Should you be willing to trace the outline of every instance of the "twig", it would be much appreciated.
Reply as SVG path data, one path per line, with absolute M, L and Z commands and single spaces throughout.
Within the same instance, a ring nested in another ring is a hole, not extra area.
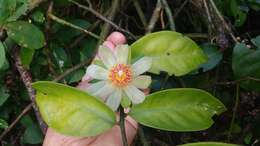
M 146 139 L 145 136 L 142 126 L 140 125 L 138 129 L 138 134 L 140 138 L 141 142 L 143 146 L 149 146 L 149 144 Z
M 71 68 L 67 69 L 64 73 L 57 77 L 52 81 L 57 82 L 63 79 L 68 75 L 81 68 L 82 67 L 83 67 L 90 64 L 92 60 L 93 59 L 87 59 L 82 62 L 76 65 Z
M 62 80 L 64 78 L 68 75 L 72 73 L 80 68 L 90 64 L 92 60 L 95 56 L 95 55 L 93 56 L 89 59 L 87 59 L 73 67 L 67 70 L 62 74 L 54 79 L 53 81 L 57 82 L 58 81 Z M 110 23 L 106 23 L 102 30 L 101 34 L 100 35 L 100 39 L 97 45 L 97 47 L 99 46 L 102 41 L 106 37 L 109 32 L 110 27 Z M 112 6 L 110 15 L 108 16 L 110 20 L 113 20 L 115 16 L 117 7 L 118 7 L 119 1 L 120 0 L 114 0 Z M 92 53 L 95 54 L 97 53 Z
M 50 13 L 48 13 L 48 17 L 55 21 L 59 23 L 73 28 L 81 31 L 97 39 L 99 39 L 99 36 L 85 29 L 73 24 L 66 21 L 60 18 L 59 18 L 56 16 Z
M 32 105 L 34 109 L 36 116 L 37 119 L 39 123 L 39 125 L 43 133 L 45 133 L 47 129 L 47 126 L 42 119 L 37 106 L 35 102 L 35 91 L 32 87 L 31 85 L 32 81 L 32 78 L 30 74 L 22 65 L 21 59 L 20 56 L 20 49 L 16 47 L 14 47 L 13 52 L 13 56 L 12 56 L 15 62 L 15 65 L 18 71 L 25 86 L 28 92 L 28 94 L 32 102 Z
M 102 29 L 102 31 L 100 35 L 101 36 L 99 41 L 97 45 L 98 46 L 102 44 L 102 43 L 105 39 L 109 33 L 109 31 L 111 28 L 112 24 L 107 21 L 105 24 L 104 25 Z M 113 0 L 112 3 L 110 14 L 111 15 L 109 15 L 107 20 L 109 20 L 111 22 L 113 21 L 117 12 L 119 5 L 120 1 L 118 0 Z M 101 16 L 103 16 L 102 14 Z
M 175 19 L 183 9 L 185 5 L 189 2 L 189 0 L 185 0 L 179 8 L 178 8 L 173 17 L 173 19 Z
M 105 17 L 101 14 L 92 8 L 91 7 L 87 7 L 77 2 L 72 0 L 67 0 L 73 3 L 78 6 L 78 7 L 86 10 L 90 12 L 95 15 L 95 16 L 99 18 L 107 23 L 108 23 L 116 29 L 127 34 L 134 39 L 136 39 L 135 35 L 134 35 L 130 32 L 122 28 L 110 20 Z
M 2 141 L 3 137 L 14 127 L 25 114 L 32 108 L 33 104 L 31 102 L 30 104 L 26 106 L 26 108 L 17 116 L 19 117 L 15 117 L 17 118 L 10 124 L 10 126 L 6 129 L 5 130 L 0 136 L 0 141 Z
M 140 19 L 144 26 L 145 28 L 147 25 L 147 21 L 144 14 L 138 1 L 139 0 L 133 0 L 134 5 L 137 12 L 140 18 Z
M 234 42 L 238 43 L 238 41 L 234 35 L 231 29 L 224 19 L 223 17 L 216 6 L 213 0 L 209 0 L 214 10 L 219 18 L 226 29 L 229 33 Z
M 30 11 L 37 7 L 38 5 L 39 7 L 39 4 L 45 1 L 48 1 L 46 0 L 28 0 L 29 6 L 29 11 Z
M 157 21 L 159 17 L 161 9 L 162 9 L 161 1 L 159 0 L 157 0 L 157 3 L 152 15 L 146 30 L 146 33 L 151 33 L 154 28 Z
M 161 0 L 161 1 L 163 5 L 167 16 L 170 24 L 170 29 L 174 31 L 175 31 L 175 25 L 173 16 L 170 8 L 168 4 L 167 0 Z
M 244 81 L 248 80 L 257 81 L 255 82 L 260 82 L 260 79 L 252 77 L 244 77 L 246 78 L 242 78 L 237 80 L 226 82 L 218 82 L 214 84 L 219 85 L 232 85 L 237 84 Z
M 126 138 L 125 123 L 125 117 L 124 108 L 120 106 L 119 113 L 120 111 L 120 122 L 119 120 L 121 134 L 123 145 L 124 146 L 128 146 L 127 137 Z
M 205 1 L 207 0 L 203 0 L 203 4 L 206 10 L 207 17 L 209 25 L 208 26 L 208 30 L 211 36 L 212 32 L 212 28 L 213 29 L 212 25 L 213 25 L 212 17 L 211 17 L 207 2 Z
M 208 34 L 200 33 L 184 33 L 184 36 L 191 37 L 189 38 L 196 39 L 208 39 L 209 35 L 208 37 Z
M 234 127 L 234 123 L 235 121 L 238 108 L 239 104 L 239 84 L 236 84 L 236 92 L 235 103 L 233 111 L 232 120 L 231 121 L 229 130 L 228 135 L 228 142 L 230 142 L 232 133 Z
M 163 90 L 165 87 L 169 78 L 170 77 L 168 73 L 166 74 L 161 86 L 160 90 Z

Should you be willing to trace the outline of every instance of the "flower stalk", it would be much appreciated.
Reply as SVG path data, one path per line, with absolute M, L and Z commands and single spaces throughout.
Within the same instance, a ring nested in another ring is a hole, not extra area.
M 124 113 L 124 109 L 121 105 L 119 108 L 120 116 L 120 121 L 119 121 L 121 133 L 122 140 L 123 146 L 128 146 L 127 137 L 126 138 L 125 124 L 125 120 L 126 114 Z

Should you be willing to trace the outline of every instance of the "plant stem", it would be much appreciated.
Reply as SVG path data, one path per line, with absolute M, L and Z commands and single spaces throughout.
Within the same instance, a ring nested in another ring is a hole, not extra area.
M 154 28 L 156 23 L 159 18 L 160 14 L 160 12 L 162 9 L 162 5 L 160 0 L 157 0 L 157 3 L 155 8 L 154 9 L 153 13 L 151 17 L 148 25 L 146 29 L 146 34 L 151 33 Z
M 59 18 L 56 16 L 50 13 L 49 12 L 48 17 L 49 17 L 53 20 L 59 23 L 73 28 L 81 31 L 97 39 L 99 39 L 99 36 L 85 29 L 73 24 L 66 21 L 60 18 Z
M 19 117 L 15 117 L 17 118 L 10 124 L 10 126 L 6 129 L 5 130 L 2 134 L 1 132 L 0 138 L 0 141 L 2 141 L 3 137 L 14 127 L 25 114 L 33 107 L 33 105 L 31 102 L 30 104 L 26 106 L 26 108 L 17 116 Z
M 144 128 L 140 125 L 139 124 L 138 132 L 141 142 L 143 146 L 149 146 L 149 144 L 146 139 L 143 129 Z
M 232 119 L 231 121 L 229 130 L 228 135 L 228 141 L 232 140 L 231 139 L 231 137 L 233 129 L 236 116 L 238 107 L 239 105 L 239 84 L 236 84 L 236 92 L 235 103 L 233 112 Z
M 139 0 L 133 0 L 134 5 L 137 12 L 140 18 L 140 19 L 144 26 L 145 28 L 147 25 L 147 21 L 144 14 L 138 1 Z
M 120 123 L 121 134 L 123 145 L 124 146 L 128 146 L 128 145 L 125 129 L 125 115 L 124 110 L 122 106 L 121 105 L 119 110 L 120 114 L 120 118 L 119 125 Z
M 168 4 L 167 0 L 161 0 L 161 1 L 164 6 L 165 11 L 168 18 L 168 20 L 170 24 L 170 29 L 174 31 L 175 31 L 175 25 L 173 16 L 170 8 Z

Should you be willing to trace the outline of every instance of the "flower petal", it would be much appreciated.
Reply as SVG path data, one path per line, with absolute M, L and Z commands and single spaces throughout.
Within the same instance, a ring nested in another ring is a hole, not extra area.
M 106 67 L 109 68 L 113 67 L 116 63 L 116 60 L 114 55 L 110 49 L 102 45 L 99 47 L 99 54 L 100 58 Z
M 132 85 L 130 85 L 126 87 L 125 86 L 124 90 L 126 94 L 133 103 L 136 104 L 143 102 L 145 98 L 145 94 L 134 86 Z
M 122 64 L 127 64 L 128 58 L 129 46 L 127 45 L 118 45 L 115 50 L 115 56 L 117 60 L 117 63 Z
M 108 96 L 115 91 L 115 89 L 113 85 L 107 82 L 106 81 L 105 85 L 92 95 L 95 96 L 100 97 L 104 102 Z
M 140 59 L 132 65 L 133 72 L 134 76 L 137 76 L 149 70 L 152 64 L 152 58 L 148 57 L 144 57 Z
M 87 69 L 86 74 L 87 74 L 91 77 L 95 79 L 106 80 L 108 79 L 108 72 L 109 74 L 108 70 L 105 69 L 97 65 L 90 65 Z
M 116 111 L 118 108 L 120 104 L 122 96 L 122 90 L 118 89 L 115 91 L 114 92 L 114 93 L 109 96 L 106 102 L 107 105 L 114 111 Z
M 147 87 L 151 84 L 151 80 L 152 81 L 150 76 L 142 75 L 141 76 L 137 76 L 133 81 L 133 85 L 137 87 L 137 88 L 144 89 L 149 88 Z
M 100 89 L 105 86 L 106 81 L 99 81 L 97 82 L 92 84 L 88 87 L 87 87 L 86 91 L 92 95 Z

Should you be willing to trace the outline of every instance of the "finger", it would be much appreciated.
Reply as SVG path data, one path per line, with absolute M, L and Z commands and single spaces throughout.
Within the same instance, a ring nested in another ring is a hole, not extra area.
M 112 43 L 116 46 L 121 44 L 125 44 L 126 42 L 126 38 L 122 33 L 118 32 L 113 32 L 107 37 L 106 41 L 110 41 Z
M 105 42 L 102 44 L 109 48 L 114 52 L 116 47 L 116 45 L 118 45 L 126 43 L 126 38 L 122 33 L 118 32 L 112 32 L 107 38 Z M 86 74 L 85 74 L 82 79 L 82 82 L 87 81 L 93 80 L 92 79 L 92 78 Z M 98 59 L 99 58 L 97 53 L 96 59 Z

